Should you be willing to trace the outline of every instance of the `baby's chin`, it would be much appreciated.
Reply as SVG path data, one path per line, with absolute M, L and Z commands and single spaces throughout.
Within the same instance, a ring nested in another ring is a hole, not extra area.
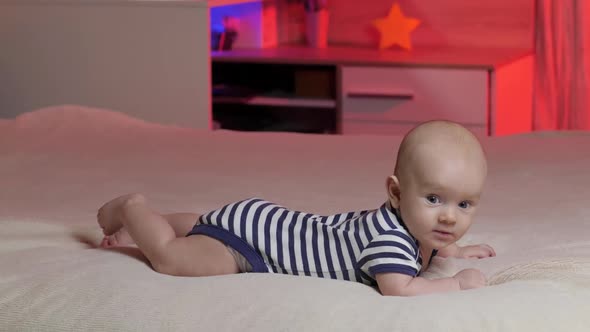
M 439 250 L 444 248 L 456 242 L 457 241 L 443 241 L 435 239 L 425 239 L 422 241 L 418 240 L 420 241 L 422 247 L 425 247 L 431 249 Z

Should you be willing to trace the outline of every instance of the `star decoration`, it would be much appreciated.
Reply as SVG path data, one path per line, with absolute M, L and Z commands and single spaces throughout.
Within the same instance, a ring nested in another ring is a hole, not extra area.
M 392 6 L 388 15 L 386 18 L 373 20 L 373 25 L 380 31 L 381 37 L 379 47 L 380 49 L 384 49 L 396 44 L 410 51 L 412 47 L 411 43 L 410 34 L 420 23 L 420 20 L 413 18 L 405 17 L 400 8 L 399 4 L 396 3 Z

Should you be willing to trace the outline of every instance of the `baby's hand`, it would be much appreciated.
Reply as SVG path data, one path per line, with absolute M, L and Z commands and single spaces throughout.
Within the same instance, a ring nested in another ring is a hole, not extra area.
M 466 269 L 459 271 L 453 278 L 459 281 L 460 289 L 463 290 L 478 288 L 483 287 L 487 284 L 486 278 L 480 270 L 474 269 Z
M 494 249 L 490 246 L 486 244 L 480 244 L 476 245 L 470 245 L 462 247 L 459 247 L 457 257 L 462 258 L 485 258 L 492 257 L 496 256 Z

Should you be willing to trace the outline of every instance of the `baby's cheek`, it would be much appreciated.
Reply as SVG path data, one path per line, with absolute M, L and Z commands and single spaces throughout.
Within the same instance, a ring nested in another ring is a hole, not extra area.
M 461 223 L 460 227 L 458 228 L 458 232 L 460 236 L 462 236 L 468 231 L 472 224 L 470 220 L 468 220 L 466 221 Z

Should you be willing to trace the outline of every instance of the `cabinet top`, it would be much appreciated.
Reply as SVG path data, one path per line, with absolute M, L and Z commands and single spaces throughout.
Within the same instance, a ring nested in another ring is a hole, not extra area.
M 216 51 L 211 53 L 212 60 L 218 62 L 280 63 L 285 64 L 331 65 L 386 66 L 469 68 L 478 69 L 494 69 L 524 57 L 533 54 L 532 50 L 520 49 L 492 49 L 454 48 L 436 47 L 415 49 L 411 51 L 395 50 L 380 50 L 367 48 L 335 46 L 322 49 L 316 49 L 303 46 L 280 46 L 275 48 L 257 49 L 238 49 L 230 51 Z

